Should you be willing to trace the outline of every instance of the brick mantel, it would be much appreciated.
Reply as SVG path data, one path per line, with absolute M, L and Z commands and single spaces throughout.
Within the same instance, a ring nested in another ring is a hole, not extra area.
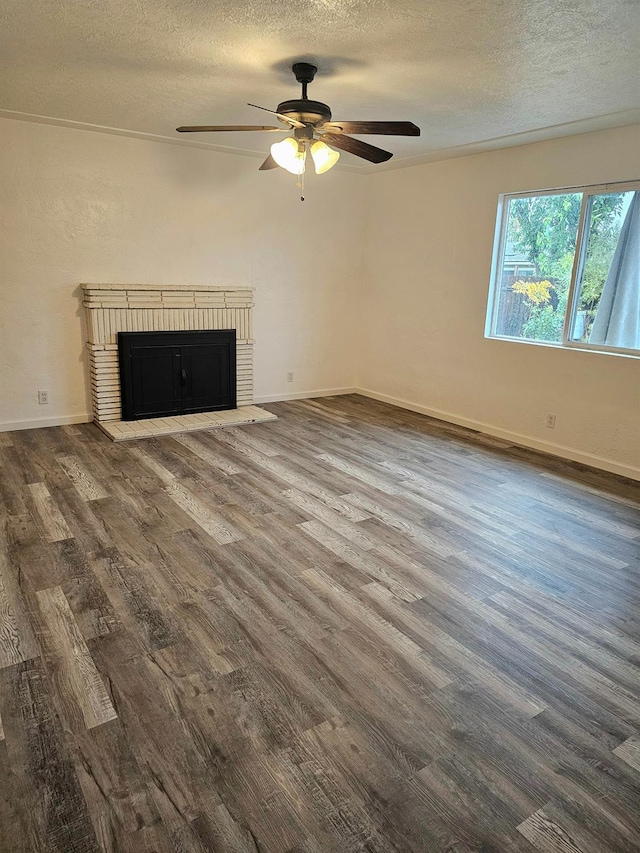
M 89 352 L 94 419 L 98 422 L 121 420 L 121 411 L 117 335 L 118 331 L 169 331 L 235 329 L 237 337 L 237 402 L 239 407 L 253 404 L 253 340 L 252 333 L 253 288 L 234 288 L 212 285 L 181 285 L 81 284 L 87 324 L 87 348 Z

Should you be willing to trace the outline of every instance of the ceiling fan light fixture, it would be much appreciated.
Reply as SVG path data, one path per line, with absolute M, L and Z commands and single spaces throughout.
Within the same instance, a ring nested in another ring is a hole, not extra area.
M 298 175 L 302 174 L 305 168 L 306 150 L 305 146 L 299 146 L 298 140 L 292 137 L 288 137 L 280 142 L 274 143 L 271 147 L 271 155 L 278 165 L 293 174 Z
M 318 140 L 311 145 L 310 150 L 316 173 L 321 174 L 325 173 L 335 165 L 340 157 L 340 153 L 329 147 L 322 141 Z
M 316 174 L 324 174 L 338 162 L 341 150 L 375 164 L 386 162 L 394 155 L 390 152 L 356 138 L 350 134 L 420 136 L 420 128 L 409 121 L 332 121 L 332 112 L 328 105 L 307 97 L 307 87 L 314 79 L 318 67 L 306 62 L 295 62 L 291 69 L 296 79 L 302 86 L 301 98 L 280 102 L 275 110 L 253 104 L 247 105 L 274 114 L 280 121 L 281 127 L 266 125 L 191 125 L 175 128 L 179 132 L 230 132 L 245 131 L 284 132 L 292 135 L 270 146 L 270 153 L 259 167 L 259 171 L 269 171 L 280 167 L 297 176 L 296 184 L 304 194 L 304 186 L 307 152 L 310 151 Z

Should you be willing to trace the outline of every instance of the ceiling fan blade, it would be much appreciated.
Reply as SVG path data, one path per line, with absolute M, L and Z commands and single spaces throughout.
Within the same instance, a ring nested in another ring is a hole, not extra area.
M 268 170 L 278 168 L 278 163 L 274 159 L 270 153 L 258 169 L 261 170 Z
M 202 132 L 253 131 L 269 131 L 288 132 L 288 128 L 282 128 L 273 126 L 255 125 L 257 126 L 241 125 L 231 125 L 227 126 L 182 126 L 175 129 L 179 132 Z
M 248 106 L 260 109 L 271 113 L 275 115 L 280 119 L 289 123 L 294 127 L 302 128 L 306 126 L 304 123 L 273 110 L 249 103 Z
M 355 139 L 345 134 L 331 133 L 323 133 L 321 136 L 322 141 L 332 146 L 346 151 L 374 163 L 381 163 L 390 159 L 393 155 L 392 153 L 357 139 Z
M 419 136 L 421 131 L 414 123 L 402 121 L 401 122 L 391 121 L 332 121 L 324 124 L 321 129 L 333 132 L 340 132 L 352 134 L 375 134 L 386 135 Z

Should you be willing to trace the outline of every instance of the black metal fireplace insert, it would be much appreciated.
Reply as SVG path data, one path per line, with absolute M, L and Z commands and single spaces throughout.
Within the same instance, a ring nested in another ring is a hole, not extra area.
M 146 332 L 118 332 L 118 342 L 123 421 L 236 408 L 236 330 L 214 331 Z

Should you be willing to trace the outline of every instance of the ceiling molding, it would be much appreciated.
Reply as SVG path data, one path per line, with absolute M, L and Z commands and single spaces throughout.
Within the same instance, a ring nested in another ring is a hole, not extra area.
M 15 111 L 0 109 L 0 118 L 50 125 L 88 132 L 99 133 L 185 147 L 204 149 L 221 153 L 241 156 L 264 160 L 268 148 L 254 151 L 198 141 L 190 136 L 171 137 L 143 132 L 97 125 L 54 117 L 37 115 Z M 364 168 L 347 164 L 339 164 L 338 168 L 348 171 L 363 174 L 367 171 Z
M 463 157 L 486 152 L 619 127 L 640 124 L 640 108 L 638 108 L 493 138 L 463 145 L 435 150 L 418 156 L 393 159 L 377 166 L 339 163 L 336 168 L 356 174 L 366 175 L 406 168 Z M 44 124 L 84 131 L 125 137 L 160 143 L 197 148 L 262 160 L 265 156 L 265 149 L 253 151 L 199 141 L 190 137 L 174 137 L 91 124 L 59 118 L 0 109 L 0 118 Z
M 511 134 L 429 152 L 422 155 L 391 160 L 377 167 L 366 166 L 362 171 L 368 174 L 405 168 L 468 156 L 475 154 L 550 140 L 602 130 L 640 124 L 640 108 L 637 108 L 527 131 Z

